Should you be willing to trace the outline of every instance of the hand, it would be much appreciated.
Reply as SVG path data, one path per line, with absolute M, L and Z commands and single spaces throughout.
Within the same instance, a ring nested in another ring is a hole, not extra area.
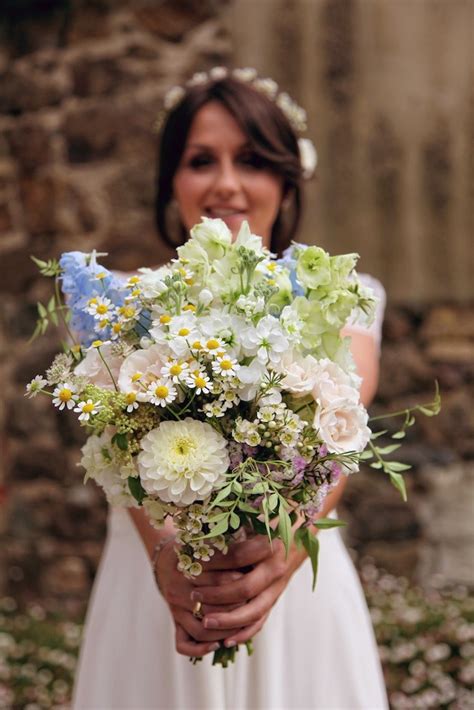
M 204 574 L 192 581 L 195 587 L 200 586 L 192 594 L 192 599 L 202 601 L 204 616 L 203 624 L 206 629 L 219 631 L 225 635 L 225 646 L 230 647 L 251 639 L 263 626 L 273 606 L 287 585 L 291 577 L 306 557 L 306 553 L 292 545 L 288 557 L 286 557 L 284 546 L 280 540 L 274 540 L 271 546 L 267 536 L 257 536 L 246 541 L 232 545 L 227 555 L 217 554 L 206 565 L 207 574 L 211 574 L 213 570 L 236 569 L 251 566 L 251 570 L 231 583 L 223 582 L 217 586 L 206 585 L 206 579 Z M 235 609 L 225 609 L 223 605 L 235 605 Z
M 228 631 L 205 630 L 201 620 L 193 616 L 192 612 L 197 602 L 190 597 L 195 587 L 177 568 L 177 558 L 171 541 L 162 548 L 156 563 L 156 574 L 162 595 L 168 604 L 175 624 L 176 636 L 176 650 L 183 655 L 199 657 L 219 649 L 219 641 L 224 639 Z M 244 575 L 240 572 L 234 571 L 209 572 L 203 572 L 201 576 L 204 584 L 211 585 L 233 584 Z M 213 605 L 202 605 L 201 613 L 224 609 L 228 611 L 237 608 L 236 604 L 219 608 Z

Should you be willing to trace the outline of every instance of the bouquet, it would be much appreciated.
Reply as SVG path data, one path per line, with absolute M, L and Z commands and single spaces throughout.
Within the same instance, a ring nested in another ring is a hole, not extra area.
M 409 466 L 384 458 L 400 445 L 378 446 L 359 396 L 360 383 L 349 350 L 349 338 L 341 337 L 341 330 L 350 319 L 370 320 L 374 304 L 373 293 L 361 284 L 355 270 L 357 254 L 332 256 L 317 246 L 292 245 L 280 260 L 270 253 L 245 222 L 235 240 L 223 221 L 203 218 L 170 263 L 157 269 L 142 268 L 131 277 L 112 273 L 97 262 L 102 253 L 65 252 L 58 261 L 36 261 L 43 274 L 55 277 L 55 293 L 47 305 L 39 304 L 38 335 L 62 316 L 71 338 L 43 376 L 37 375 L 27 387 L 27 395 L 48 394 L 58 409 L 74 411 L 89 433 L 80 461 L 87 475 L 101 485 L 111 505 L 144 507 L 152 524 L 159 528 L 171 516 L 177 530 L 176 547 L 179 568 L 185 576 L 197 576 L 217 549 L 223 553 L 242 530 L 281 539 L 288 551 L 293 539 L 308 551 L 316 581 L 318 540 L 313 529 L 342 525 L 340 520 L 319 517 L 326 497 L 342 476 L 358 471 L 360 459 L 370 459 L 372 467 L 384 470 L 405 497 L 402 471 Z M 433 415 L 439 407 L 439 396 L 431 404 L 404 411 L 405 423 L 395 437 L 401 439 L 416 409 Z M 237 649 L 220 648 L 213 661 L 226 665 Z

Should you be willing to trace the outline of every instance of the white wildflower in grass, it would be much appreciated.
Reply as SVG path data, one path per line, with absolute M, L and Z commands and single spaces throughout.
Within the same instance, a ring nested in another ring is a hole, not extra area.
M 115 311 L 115 307 L 112 303 L 111 300 L 105 297 L 101 297 L 97 297 L 91 298 L 88 302 L 87 308 L 85 309 L 86 313 L 93 316 L 97 320 L 101 320 L 110 315 Z
M 147 433 L 141 440 L 142 451 L 138 456 L 138 466 L 142 485 L 149 494 L 154 495 L 166 502 L 172 502 L 178 505 L 187 505 L 197 500 L 203 500 L 217 487 L 222 483 L 229 464 L 226 439 L 209 424 L 188 418 L 181 421 L 164 421 L 156 428 Z
M 126 410 L 128 413 L 132 413 L 134 410 L 138 408 L 139 404 L 137 400 L 137 395 L 135 392 L 131 391 L 125 395 L 126 405 L 127 403 Z
M 100 401 L 95 402 L 91 399 L 80 401 L 74 409 L 74 412 L 79 413 L 79 420 L 85 422 L 89 421 L 91 416 L 93 416 L 97 414 L 101 408 Z
M 236 359 L 232 358 L 228 355 L 224 354 L 217 357 L 212 363 L 212 369 L 214 373 L 223 377 L 230 377 L 234 376 L 240 367 Z
M 168 378 L 173 382 L 177 383 L 181 382 L 187 378 L 188 374 L 189 366 L 187 362 L 175 359 L 171 359 L 168 363 L 161 368 L 161 373 L 163 377 Z
M 194 389 L 197 395 L 203 394 L 209 394 L 211 391 L 212 383 L 209 377 L 205 371 L 199 370 L 195 370 L 190 372 L 186 380 L 186 383 L 189 388 Z
M 159 379 L 152 382 L 148 387 L 146 394 L 146 400 L 152 404 L 164 407 L 173 402 L 176 398 L 178 393 L 171 380 L 165 379 Z
M 40 392 L 41 392 L 48 383 L 46 379 L 40 375 L 36 375 L 26 387 L 25 396 L 32 398 L 36 396 Z
M 65 408 L 72 409 L 76 405 L 78 396 L 74 385 L 65 382 L 57 386 L 53 392 L 53 404 L 61 410 Z

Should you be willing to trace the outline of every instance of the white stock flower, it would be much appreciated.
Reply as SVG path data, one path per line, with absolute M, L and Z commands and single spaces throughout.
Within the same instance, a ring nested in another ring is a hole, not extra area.
M 88 350 L 84 359 L 75 367 L 74 374 L 78 376 L 87 378 L 88 383 L 93 384 L 104 389 L 115 390 L 114 380 L 117 381 L 121 367 L 124 359 L 113 352 L 113 347 L 111 343 L 106 343 L 100 347 L 100 354 L 98 348 L 92 348 Z M 106 369 L 109 368 L 110 372 Z
M 138 466 L 142 485 L 149 494 L 158 496 L 161 500 L 179 505 L 187 505 L 197 500 L 203 500 L 222 482 L 229 465 L 229 459 L 225 438 L 209 424 L 188 418 L 181 421 L 165 421 L 145 435 L 141 441 L 142 452 L 138 456 Z
M 202 217 L 202 221 L 191 229 L 191 236 L 205 251 L 210 261 L 221 258 L 232 243 L 232 233 L 226 224 L 222 219 L 211 219 L 206 217 Z M 178 250 L 178 254 L 181 256 L 183 250 Z
M 258 359 L 263 363 L 271 362 L 276 364 L 280 361 L 283 354 L 289 347 L 289 343 L 277 319 L 273 316 L 267 315 L 259 321 L 256 327 L 252 326 L 246 328 L 241 335 L 241 342 L 247 355 L 257 355 Z
M 214 297 L 212 292 L 208 289 L 204 288 L 199 293 L 198 299 L 201 304 L 205 306 L 208 306 L 212 301 Z
M 253 399 L 259 390 L 264 377 L 267 372 L 265 365 L 256 358 L 249 365 L 241 366 L 235 375 L 242 384 L 242 385 L 238 390 L 239 397 L 244 401 L 249 401 Z
M 332 406 L 325 408 L 319 407 L 316 412 L 313 424 L 330 453 L 363 452 L 371 436 L 371 429 L 367 426 L 368 414 L 362 404 L 355 404 L 351 401 L 341 399 L 334 402 Z M 357 470 L 358 466 L 354 465 L 348 470 L 352 471 Z
M 106 429 L 100 436 L 93 435 L 89 437 L 81 450 L 82 456 L 80 463 L 85 469 L 88 478 L 93 478 L 103 489 L 109 503 L 117 506 L 136 507 L 137 503 L 130 493 L 127 480 L 121 477 L 119 467 L 113 460 L 113 455 L 110 430 Z
M 252 234 L 248 222 L 244 221 L 241 226 L 233 246 L 237 247 L 242 246 L 259 254 L 268 253 L 268 250 L 264 249 L 261 236 Z
M 303 171 L 303 178 L 308 179 L 313 176 L 317 163 L 317 152 L 311 140 L 306 138 L 298 138 L 298 144 L 300 155 L 300 161 Z
M 139 284 L 143 296 L 148 299 L 157 297 L 163 294 L 168 288 L 164 282 L 165 277 L 171 274 L 171 270 L 166 265 L 157 269 L 153 269 L 145 267 L 139 268 L 140 278 Z

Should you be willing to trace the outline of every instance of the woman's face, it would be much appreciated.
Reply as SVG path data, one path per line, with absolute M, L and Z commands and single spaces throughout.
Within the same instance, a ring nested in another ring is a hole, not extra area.
M 223 219 L 235 237 L 243 221 L 247 220 L 253 233 L 262 237 L 266 246 L 270 246 L 271 230 L 280 208 L 283 194 L 283 179 L 260 164 L 261 160 L 252 150 L 247 137 L 231 114 L 216 100 L 205 105 L 197 112 L 191 125 L 184 151 L 173 181 L 174 195 L 177 201 L 183 223 L 188 230 L 201 220 L 203 216 Z

